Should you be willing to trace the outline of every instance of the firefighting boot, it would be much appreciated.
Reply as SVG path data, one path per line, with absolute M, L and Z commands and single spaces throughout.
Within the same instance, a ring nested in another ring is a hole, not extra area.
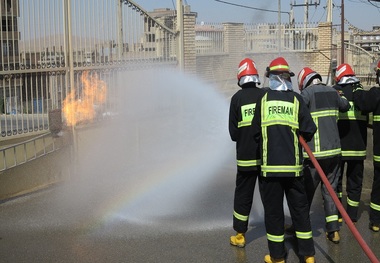
M 331 232 L 326 232 L 326 235 L 327 239 L 336 244 L 338 244 L 340 241 L 340 237 L 338 231 L 333 231 Z
M 271 257 L 270 255 L 266 255 L 264 258 L 265 263 L 285 263 L 285 259 L 284 258 L 280 258 L 276 259 Z
M 315 263 L 315 257 L 313 256 L 305 256 L 304 258 L 304 262 L 307 263 Z
M 240 247 L 241 248 L 245 247 L 245 238 L 244 233 L 237 233 L 235 236 L 231 236 L 230 239 L 230 244 L 234 246 Z
M 373 231 L 374 232 L 379 232 L 380 230 L 380 225 L 378 224 L 370 223 L 369 225 L 369 229 Z

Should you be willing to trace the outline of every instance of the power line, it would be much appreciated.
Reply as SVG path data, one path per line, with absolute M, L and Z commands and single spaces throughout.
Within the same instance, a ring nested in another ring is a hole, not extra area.
M 225 1 L 218 0 L 214 0 L 214 1 L 222 3 L 231 5 L 240 7 L 245 8 L 261 11 L 268 12 L 278 13 L 278 11 L 276 10 L 272 10 L 259 8 L 247 6 L 233 3 Z M 289 12 L 281 11 L 280 12 L 280 13 L 287 14 L 289 14 Z

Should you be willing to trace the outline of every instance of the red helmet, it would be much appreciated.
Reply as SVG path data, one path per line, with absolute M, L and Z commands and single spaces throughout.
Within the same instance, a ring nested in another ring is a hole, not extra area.
M 279 73 L 286 72 L 290 74 L 290 76 L 294 76 L 294 73 L 291 71 L 287 62 L 283 57 L 279 57 L 275 59 L 270 63 L 269 67 L 267 67 L 265 76 L 268 77 L 269 77 L 269 73 Z
M 309 82 L 314 78 L 320 78 L 318 79 L 322 81 L 322 77 L 316 72 L 310 68 L 309 67 L 305 67 L 299 72 L 298 76 L 297 81 L 298 79 L 299 90 L 301 90 L 305 89 L 308 85 Z
M 348 83 L 341 78 L 348 77 L 355 77 L 355 79 L 357 79 L 353 70 L 349 64 L 345 63 L 343 63 L 337 67 L 335 75 L 335 79 L 338 84 L 343 84 Z
M 253 82 L 259 84 L 260 84 L 260 82 L 258 72 L 255 63 L 252 59 L 246 58 L 239 63 L 239 65 L 237 77 L 238 81 L 238 85 L 241 86 L 246 83 Z
M 379 60 L 377 65 L 376 72 L 380 71 L 380 60 Z

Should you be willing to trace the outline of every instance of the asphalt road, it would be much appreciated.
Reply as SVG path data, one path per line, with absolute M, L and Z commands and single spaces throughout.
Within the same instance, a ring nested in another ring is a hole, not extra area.
M 234 233 L 232 229 L 232 200 L 234 185 L 234 166 L 228 163 L 217 170 L 208 178 L 207 183 L 186 193 L 176 193 L 174 198 L 169 190 L 165 188 L 165 194 L 159 191 L 133 201 L 127 197 L 119 198 L 125 185 L 118 182 L 107 185 L 108 191 L 98 191 L 95 183 L 84 185 L 88 179 L 73 180 L 73 182 L 4 202 L 0 204 L 0 262 L 162 262 L 263 262 L 263 257 L 268 251 L 265 231 L 262 219 L 262 209 L 257 201 L 252 212 L 252 218 L 247 236 L 248 244 L 244 249 L 234 247 L 229 244 L 229 236 Z M 368 258 L 346 225 L 342 223 L 340 244 L 334 244 L 325 239 L 321 195 L 317 193 L 311 214 L 317 262 L 370 262 Z M 371 232 L 368 228 L 368 191 L 364 191 L 361 206 L 361 218 L 356 226 L 365 241 L 375 254 L 380 258 L 380 234 Z M 286 236 L 286 246 L 289 251 L 287 262 L 299 262 L 296 252 L 297 248 L 293 237 Z M 191 182 L 180 189 L 192 188 Z M 123 209 L 120 203 L 127 204 Z

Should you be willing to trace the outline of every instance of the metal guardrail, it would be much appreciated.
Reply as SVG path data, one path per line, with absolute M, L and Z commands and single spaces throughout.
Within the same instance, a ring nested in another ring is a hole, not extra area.
M 31 139 L 12 145 L 0 149 L 0 172 L 1 172 L 36 159 L 43 156 L 56 151 L 62 148 L 62 145 L 56 143 L 50 132 L 49 132 Z

